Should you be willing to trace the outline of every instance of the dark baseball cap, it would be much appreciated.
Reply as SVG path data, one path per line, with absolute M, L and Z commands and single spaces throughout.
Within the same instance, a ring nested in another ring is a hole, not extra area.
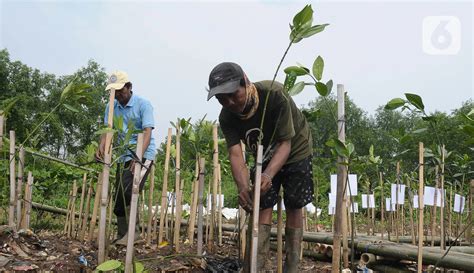
M 209 88 L 210 88 L 207 99 L 208 100 L 217 94 L 227 94 L 234 93 L 238 89 L 240 85 L 240 81 L 244 78 L 244 73 L 242 69 L 238 64 L 230 62 L 224 62 L 217 65 L 211 72 L 209 76 Z

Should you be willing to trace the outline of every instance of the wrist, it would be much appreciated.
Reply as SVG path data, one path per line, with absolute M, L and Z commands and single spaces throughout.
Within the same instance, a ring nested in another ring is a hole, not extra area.
M 265 177 L 271 181 L 272 181 L 273 177 L 267 173 L 265 172 L 264 171 L 261 175 L 263 176 L 261 177 Z

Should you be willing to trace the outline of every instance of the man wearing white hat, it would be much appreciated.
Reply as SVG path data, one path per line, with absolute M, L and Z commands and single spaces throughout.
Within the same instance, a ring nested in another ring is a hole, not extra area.
M 110 76 L 106 90 L 115 89 L 114 113 L 114 117 L 121 117 L 123 121 L 122 129 L 118 134 L 118 142 L 127 147 L 126 151 L 119 156 L 116 176 L 115 201 L 114 213 L 117 217 L 117 239 L 116 244 L 123 245 L 127 245 L 128 217 L 129 213 L 133 182 L 133 174 L 137 158 L 132 147 L 137 143 L 137 135 L 134 131 L 142 131 L 144 135 L 143 154 L 138 156 L 142 156 L 142 162 L 137 164 L 142 165 L 140 185 L 140 191 L 142 190 L 152 164 L 156 154 L 156 148 L 152 132 L 154 125 L 153 107 L 149 101 L 137 95 L 132 92 L 132 83 L 130 82 L 126 73 L 122 71 L 115 71 Z M 105 148 L 105 134 L 101 136 L 100 144 L 95 156 L 99 160 L 103 159 Z M 104 123 L 107 123 L 109 105 L 108 103 L 105 110 Z M 122 143 L 127 140 L 126 135 L 131 135 L 127 143 Z M 134 132 L 128 132 L 129 129 Z

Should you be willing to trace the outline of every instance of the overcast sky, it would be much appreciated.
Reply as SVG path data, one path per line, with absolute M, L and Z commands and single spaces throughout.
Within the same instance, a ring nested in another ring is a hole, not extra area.
M 0 48 L 7 48 L 12 60 L 18 60 L 32 67 L 58 75 L 70 74 L 87 64 L 88 59 L 94 59 L 109 72 L 119 69 L 128 72 L 135 92 L 151 100 L 155 113 L 155 136 L 162 142 L 170 123 L 180 117 L 196 120 L 206 115 L 209 120 L 217 120 L 220 106 L 214 99 L 207 103 L 205 90 L 210 70 L 219 62 L 230 61 L 239 63 L 252 81 L 271 79 L 288 42 L 289 24 L 296 13 L 307 3 L 311 3 L 315 11 L 314 22 L 331 24 L 326 30 L 293 46 L 286 58 L 283 67 L 300 63 L 310 68 L 316 56 L 321 55 L 325 61 L 324 80 L 333 79 L 335 84 L 343 84 L 354 102 L 370 114 L 379 106 L 406 92 L 416 93 L 422 96 L 429 113 L 435 110 L 448 111 L 460 107 L 462 102 L 473 98 L 473 5 L 471 1 L 458 2 L 448 1 L 347 2 L 323 1 L 226 1 L 222 2 L 182 1 L 10 1 L 0 0 Z M 450 41 L 445 47 L 433 46 L 432 33 L 445 21 Z M 318 96 L 313 89 L 308 88 L 295 98 L 297 105 L 305 105 Z M 282 70 L 276 79 L 283 81 L 284 75 Z

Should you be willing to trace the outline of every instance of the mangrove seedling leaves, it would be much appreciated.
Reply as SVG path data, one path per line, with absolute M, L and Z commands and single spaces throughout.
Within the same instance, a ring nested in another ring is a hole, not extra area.
M 75 113 L 78 113 L 79 111 L 79 110 L 68 104 L 63 104 L 65 108 Z
M 287 73 L 284 84 L 284 88 L 285 92 L 287 92 L 293 87 L 295 83 L 297 78 L 296 74 L 292 73 L 288 74 Z
M 313 10 L 311 6 L 312 5 L 306 5 L 303 9 L 294 16 L 293 20 L 293 24 L 291 27 L 293 31 L 293 29 L 298 30 L 303 29 L 308 27 L 311 26 L 313 18 Z
M 99 265 L 96 269 L 100 271 L 110 271 L 118 269 L 122 264 L 123 263 L 117 260 L 108 260 Z
M 328 90 L 328 94 L 332 91 L 333 83 L 332 79 L 331 81 L 330 79 L 326 84 L 327 90 Z
M 320 56 L 318 56 L 315 60 L 313 64 L 312 71 L 313 69 L 313 74 L 318 81 L 320 81 L 322 77 L 324 66 L 324 61 L 322 57 Z
M 408 101 L 414 106 L 418 109 L 422 111 L 424 110 L 424 105 L 422 101 L 422 98 L 418 95 L 410 93 L 405 93 L 405 95 Z
M 388 110 L 394 110 L 402 106 L 406 103 L 406 101 L 400 98 L 395 98 L 391 100 L 385 105 L 385 109 Z
M 284 72 L 287 74 L 293 74 L 297 76 L 301 76 L 309 74 L 309 69 L 306 68 L 301 66 L 291 66 L 286 68 L 285 67 Z
M 329 94 L 327 86 L 324 83 L 320 82 L 316 82 L 315 87 L 316 85 L 316 89 L 319 94 L 324 97 L 328 95 Z
M 315 25 L 302 31 L 301 36 L 303 38 L 308 38 L 318 33 L 324 31 L 322 30 L 326 29 L 324 28 L 330 24 L 324 24 L 320 25 Z
M 299 82 L 295 84 L 288 92 L 288 93 L 290 96 L 294 96 L 298 94 L 303 90 L 305 86 L 305 82 Z

